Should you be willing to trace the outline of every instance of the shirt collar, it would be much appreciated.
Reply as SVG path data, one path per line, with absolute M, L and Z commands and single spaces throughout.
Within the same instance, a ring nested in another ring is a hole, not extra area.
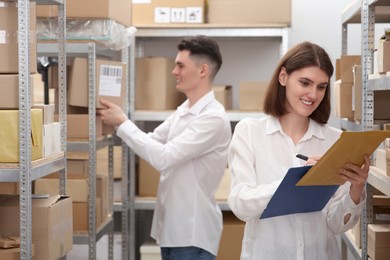
M 215 99 L 215 96 L 213 91 L 210 91 L 202 97 L 190 108 L 189 105 L 189 100 L 187 99 L 183 104 L 178 107 L 178 109 L 181 114 L 190 113 L 191 113 L 195 115 L 199 114 L 204 108 L 208 104 L 213 100 Z
M 324 134 L 322 125 L 318 124 L 318 123 L 311 119 L 310 120 L 308 129 L 304 136 L 303 135 L 302 141 L 306 140 L 311 139 L 311 137 L 315 136 L 320 139 L 324 139 Z M 266 134 L 271 134 L 278 131 L 282 133 L 282 129 L 278 118 L 272 116 L 268 116 L 266 123 Z

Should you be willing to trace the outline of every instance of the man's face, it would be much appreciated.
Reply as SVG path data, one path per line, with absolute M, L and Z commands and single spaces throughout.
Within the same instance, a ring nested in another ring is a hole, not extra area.
M 190 53 L 187 49 L 182 51 L 179 51 L 176 57 L 175 62 L 175 66 L 172 72 L 176 79 L 176 89 L 181 92 L 186 93 L 190 92 L 200 84 L 202 67 L 202 64 L 192 57 L 190 57 Z

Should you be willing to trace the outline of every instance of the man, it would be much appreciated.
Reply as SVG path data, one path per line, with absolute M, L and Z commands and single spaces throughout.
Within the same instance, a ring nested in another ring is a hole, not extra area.
M 171 116 L 151 133 L 144 133 L 132 122 L 127 117 L 118 106 L 104 100 L 100 102 L 108 108 L 97 111 L 103 122 L 114 126 L 117 130 L 117 135 L 125 141 L 134 152 L 148 162 L 161 173 L 160 178 L 156 205 L 154 213 L 151 235 L 160 246 L 163 260 L 174 259 L 196 260 L 201 259 L 214 259 L 217 254 L 222 228 L 222 214 L 215 200 L 214 196 L 223 175 L 227 162 L 227 152 L 231 137 L 230 123 L 223 107 L 215 98 L 212 88 L 213 81 L 222 64 L 222 59 L 218 45 L 214 40 L 204 36 L 197 36 L 181 40 L 177 45 L 178 51 L 172 73 L 176 78 L 177 82 L 176 88 L 185 94 L 187 99 Z

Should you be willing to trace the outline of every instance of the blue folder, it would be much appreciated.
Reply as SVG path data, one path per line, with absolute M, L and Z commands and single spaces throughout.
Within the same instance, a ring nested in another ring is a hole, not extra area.
M 313 186 L 296 186 L 296 183 L 307 173 L 311 166 L 305 166 L 301 167 L 294 167 L 289 169 L 286 175 L 277 189 L 260 218 L 261 219 L 298 213 L 302 213 L 320 211 L 322 210 L 339 187 L 339 185 Z

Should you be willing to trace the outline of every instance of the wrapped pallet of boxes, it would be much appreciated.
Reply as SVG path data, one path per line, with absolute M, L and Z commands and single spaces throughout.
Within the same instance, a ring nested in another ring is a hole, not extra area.
M 41 196 L 32 198 L 32 242 L 35 247 L 35 254 L 34 259 L 47 260 L 57 259 L 63 257 L 72 249 L 73 243 L 72 216 L 72 201 L 70 197 L 62 196 Z M 0 195 L 0 229 L 3 235 L 10 236 L 19 236 L 20 232 L 19 220 L 19 215 L 20 211 L 19 206 L 19 195 Z

